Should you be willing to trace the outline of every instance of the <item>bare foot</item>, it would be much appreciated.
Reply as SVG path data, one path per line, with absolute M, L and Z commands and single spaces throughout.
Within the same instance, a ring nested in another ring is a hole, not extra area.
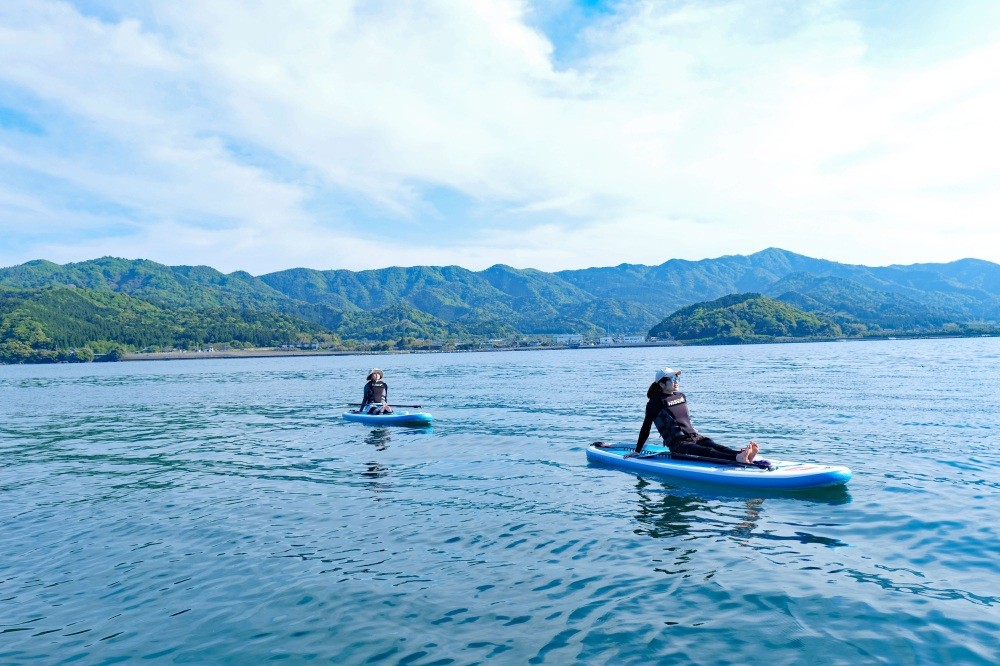
M 737 456 L 737 462 L 748 464 L 752 463 L 758 452 L 759 448 L 755 441 L 751 441 L 749 445 L 743 448 Z

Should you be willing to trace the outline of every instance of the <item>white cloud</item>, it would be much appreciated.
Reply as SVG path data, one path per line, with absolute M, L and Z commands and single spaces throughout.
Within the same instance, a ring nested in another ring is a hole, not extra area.
M 578 37 L 577 60 L 555 64 L 552 40 L 527 24 L 533 8 L 518 0 L 319 2 L 180 1 L 152 6 L 116 22 L 87 17 L 66 3 L 26 0 L 0 10 L 0 83 L 48 109 L 49 135 L 13 142 L 0 152 L 1 170 L 48 179 L 52 191 L 3 189 L 0 211 L 58 226 L 73 215 L 96 228 L 90 240 L 0 251 L 0 264 L 41 256 L 59 260 L 114 254 L 261 272 L 294 266 L 363 268 L 394 264 L 457 264 L 478 269 L 497 262 L 548 269 L 746 253 L 773 246 L 840 261 L 875 264 L 944 261 L 972 255 L 1000 262 L 994 228 L 1000 188 L 1000 72 L 1000 38 L 955 46 L 930 63 L 922 56 L 911 69 L 872 56 L 871 29 L 839 2 L 624 3 L 617 14 L 600 14 Z M 68 204 L 67 188 L 123 209 L 108 217 Z M 435 208 L 435 190 L 458 192 L 470 208 L 454 217 Z M 316 199 L 336 202 L 321 216 L 310 203 Z

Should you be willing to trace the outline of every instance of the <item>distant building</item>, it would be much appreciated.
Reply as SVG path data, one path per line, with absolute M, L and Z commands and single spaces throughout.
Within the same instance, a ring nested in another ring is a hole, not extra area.
M 553 336 L 553 344 L 559 345 L 574 344 L 580 344 L 583 340 L 583 336 L 579 334 L 562 334 Z
M 646 342 L 645 336 L 639 335 L 628 335 L 623 337 L 623 343 L 642 343 Z
M 613 337 L 607 336 L 602 336 L 599 340 L 599 344 L 604 345 L 612 345 L 615 341 Z

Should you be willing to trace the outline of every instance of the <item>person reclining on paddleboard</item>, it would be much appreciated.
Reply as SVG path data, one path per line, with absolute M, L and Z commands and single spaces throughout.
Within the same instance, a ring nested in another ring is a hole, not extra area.
M 718 444 L 711 439 L 698 433 L 691 423 L 690 415 L 685 395 L 677 390 L 681 371 L 668 368 L 656 371 L 655 380 L 647 392 L 648 402 L 645 409 L 645 416 L 639 435 L 634 453 L 626 454 L 626 458 L 639 455 L 650 433 L 651 426 L 655 425 L 671 453 L 732 461 L 746 464 L 751 463 L 759 450 L 758 444 L 754 441 L 740 451 Z
M 388 395 L 388 387 L 386 383 L 382 381 L 383 373 L 379 368 L 372 368 L 369 372 L 364 390 L 363 399 L 359 412 L 370 414 L 390 414 L 394 412 L 387 403 Z

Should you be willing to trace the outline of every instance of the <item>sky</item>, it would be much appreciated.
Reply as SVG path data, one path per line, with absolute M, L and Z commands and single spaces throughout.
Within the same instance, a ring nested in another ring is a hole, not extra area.
M 391 266 L 456 265 L 478 271 L 498 263 L 547 271 L 748 254 L 773 247 L 843 263 L 877 265 L 946 262 L 968 257 L 1000 262 L 1000 3 L 993 0 L 366 0 L 75 0 L 4 0 L 0 2 L 0 267 L 37 259 L 65 263 L 110 256 L 262 274 L 294 267 L 361 270 Z

